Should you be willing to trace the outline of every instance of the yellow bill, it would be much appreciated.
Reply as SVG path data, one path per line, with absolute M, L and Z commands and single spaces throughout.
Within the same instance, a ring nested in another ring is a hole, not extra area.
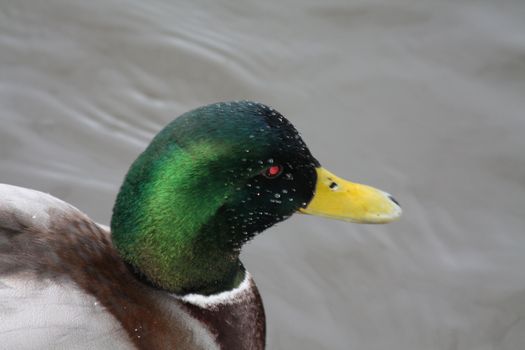
M 396 220 L 400 217 L 402 212 L 401 208 L 395 199 L 387 193 L 369 186 L 350 182 L 338 177 L 320 166 L 317 170 L 317 182 L 314 196 L 306 208 L 299 209 L 301 213 L 322 216 L 347 221 L 359 223 L 386 223 Z

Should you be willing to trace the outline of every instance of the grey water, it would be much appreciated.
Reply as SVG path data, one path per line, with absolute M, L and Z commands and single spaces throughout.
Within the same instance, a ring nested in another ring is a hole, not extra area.
M 313 153 L 327 169 L 351 180 L 372 185 L 394 194 L 405 210 L 401 221 L 387 225 L 357 225 L 298 215 L 257 237 L 243 251 L 243 262 L 255 277 L 267 311 L 268 349 L 445 350 L 525 350 L 525 2 L 521 0 L 326 0 L 216 1 L 132 0 L 0 0 L 0 181 L 37 189 L 67 200 L 103 224 L 109 222 L 113 200 L 128 166 L 158 130 L 179 114 L 198 106 L 221 100 L 251 99 L 270 104 L 290 119 L 301 132 Z

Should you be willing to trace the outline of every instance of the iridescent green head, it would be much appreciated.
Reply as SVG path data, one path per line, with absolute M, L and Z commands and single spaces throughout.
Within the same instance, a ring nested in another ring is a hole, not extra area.
M 164 128 L 132 165 L 119 192 L 113 213 L 111 225 L 113 241 L 124 260 L 140 275 L 156 286 L 179 294 L 192 293 L 210 294 L 230 289 L 238 285 L 244 276 L 244 270 L 238 258 L 242 245 L 260 232 L 298 211 L 304 213 L 363 223 L 384 223 L 397 219 L 401 213 L 399 205 L 389 194 L 368 186 L 348 182 L 320 167 L 293 126 L 278 112 L 262 104 L 244 101 L 214 104 L 196 109 L 181 116 Z
M 186 113 L 173 121 L 161 131 L 132 165 L 119 192 L 113 213 L 111 225 L 113 240 L 123 259 L 153 284 L 176 293 L 213 293 L 234 287 L 245 274 L 238 258 L 242 245 L 258 233 L 286 218 L 309 203 L 315 191 L 318 164 L 293 126 L 278 112 L 262 104 L 244 101 L 212 104 Z

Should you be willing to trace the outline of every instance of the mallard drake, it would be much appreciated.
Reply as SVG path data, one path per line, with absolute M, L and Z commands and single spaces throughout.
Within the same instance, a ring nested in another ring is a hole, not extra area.
M 385 223 L 396 219 L 402 214 L 398 203 L 386 192 L 341 179 L 320 166 L 290 122 L 274 109 L 259 103 L 243 101 L 211 104 L 183 114 L 158 133 L 147 148 L 131 166 L 118 193 L 111 221 L 111 230 L 94 222 L 78 209 L 48 194 L 9 185 L 0 185 L 0 340 L 4 349 L 263 349 L 265 345 L 265 318 L 262 302 L 253 279 L 239 259 L 241 247 L 259 233 L 297 212 L 363 223 Z

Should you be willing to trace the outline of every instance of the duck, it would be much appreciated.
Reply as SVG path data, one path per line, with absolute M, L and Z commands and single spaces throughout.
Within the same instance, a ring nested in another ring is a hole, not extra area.
M 158 133 L 129 168 L 116 198 L 109 227 L 96 223 L 80 210 L 50 194 L 6 184 L 0 184 L 0 336 L 3 349 L 210 349 L 260 350 L 265 348 L 266 328 L 263 303 L 253 278 L 239 259 L 242 247 L 260 233 L 296 213 L 314 215 L 358 223 L 386 223 L 399 219 L 402 209 L 390 194 L 372 187 L 347 181 L 326 170 L 313 156 L 297 130 L 283 115 L 265 104 L 249 101 L 215 103 L 189 111 L 176 118 Z

